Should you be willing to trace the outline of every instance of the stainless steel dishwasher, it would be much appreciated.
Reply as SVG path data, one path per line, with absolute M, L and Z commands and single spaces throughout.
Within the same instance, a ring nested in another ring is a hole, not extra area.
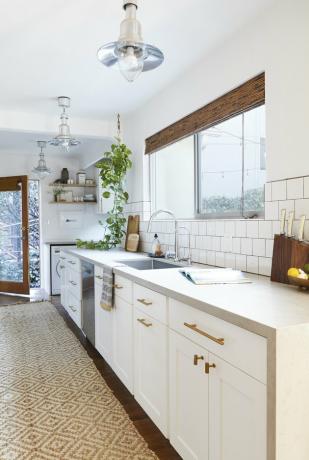
M 82 261 L 82 329 L 85 335 L 90 342 L 95 346 L 95 309 L 94 286 L 94 264 Z

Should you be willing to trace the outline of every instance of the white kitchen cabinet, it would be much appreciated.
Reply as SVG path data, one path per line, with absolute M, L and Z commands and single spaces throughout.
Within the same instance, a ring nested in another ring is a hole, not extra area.
M 141 310 L 135 308 L 134 321 L 134 390 L 135 398 L 166 437 L 168 436 L 168 363 L 167 326 L 147 315 Z
M 208 392 L 209 384 L 209 377 L 204 370 L 205 362 L 208 362 L 208 353 L 203 347 L 195 344 L 186 338 L 177 333 L 170 331 L 169 340 L 170 353 L 169 366 L 169 389 L 170 411 L 170 439 L 171 443 L 184 460 L 208 460 L 209 398 Z
M 209 354 L 209 362 L 217 367 L 209 369 L 209 460 L 266 460 L 267 456 L 266 451 L 266 406 L 267 396 L 266 385 L 253 378 L 214 355 Z
M 111 367 L 113 367 L 113 316 L 114 318 L 113 310 L 109 311 L 104 310 L 100 305 L 101 301 L 102 291 L 102 282 L 97 282 L 96 280 L 95 285 L 95 346 L 98 351 Z
M 133 306 L 116 295 L 113 310 L 113 369 L 117 375 L 132 394 L 133 392 L 133 314 Z

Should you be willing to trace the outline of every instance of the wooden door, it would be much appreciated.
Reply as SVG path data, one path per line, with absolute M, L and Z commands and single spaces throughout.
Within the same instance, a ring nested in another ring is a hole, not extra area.
M 13 177 L 4 177 L 0 178 L 0 292 L 4 292 L 22 294 L 29 294 L 29 239 L 28 235 L 29 231 L 28 218 L 28 180 L 27 176 L 15 176 Z
M 209 442 L 210 450 L 209 460 L 266 460 L 266 386 L 260 382 L 214 355 L 209 354 L 209 364 L 215 364 L 215 368 L 209 368 L 209 403 L 210 407 L 209 416 L 210 437 Z
M 156 320 L 150 317 L 140 310 L 136 308 L 134 323 L 134 390 L 135 398 L 166 437 L 168 436 L 168 377 L 167 373 L 168 369 L 167 364 L 168 356 L 167 333 L 167 326 Z
M 170 339 L 169 343 L 170 353 L 170 387 L 169 391 L 170 407 L 170 439 L 171 443 L 184 460 L 207 460 L 209 445 L 208 440 L 209 418 L 209 407 L 208 398 L 209 376 L 205 372 L 205 363 L 208 359 L 208 352 L 203 348 L 175 332 L 170 331 Z

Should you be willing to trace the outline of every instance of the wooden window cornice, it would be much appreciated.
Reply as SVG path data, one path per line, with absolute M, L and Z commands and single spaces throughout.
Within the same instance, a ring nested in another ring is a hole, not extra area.
M 146 148 L 145 153 L 150 154 L 167 146 L 177 141 L 194 134 L 213 125 L 223 121 L 238 114 L 256 107 L 265 103 L 265 73 L 262 73 L 206 105 L 146 139 Z

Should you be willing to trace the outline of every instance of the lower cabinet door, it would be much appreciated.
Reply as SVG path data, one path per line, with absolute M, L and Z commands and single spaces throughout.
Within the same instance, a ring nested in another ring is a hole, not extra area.
M 158 321 L 151 318 L 137 308 L 134 317 L 134 348 L 135 352 L 134 359 L 134 391 L 136 399 L 153 421 L 166 437 L 168 436 L 168 376 L 167 367 L 168 355 L 167 332 L 167 326 Z
M 193 343 L 186 338 L 170 330 L 170 384 L 169 388 L 170 410 L 170 439 L 171 443 L 184 460 L 207 460 L 209 449 L 208 437 L 209 423 L 209 412 L 208 397 L 209 377 L 205 372 L 205 364 L 208 359 L 208 352 L 203 348 Z M 232 460 L 239 460 L 236 457 Z
M 132 305 L 116 296 L 114 304 L 113 313 L 113 369 L 117 375 L 132 394 L 133 392 L 133 309 Z
M 209 368 L 209 399 L 210 409 L 209 413 L 210 425 L 210 460 L 266 460 L 266 405 L 267 397 L 266 386 L 258 381 L 215 356 L 210 354 L 209 359 L 209 364 L 215 364 L 215 368 Z
M 113 366 L 113 356 L 112 352 L 113 348 L 113 316 L 114 318 L 113 310 L 109 311 L 104 310 L 100 305 L 101 301 L 102 291 L 102 284 L 95 283 L 95 346 L 98 351 L 101 355 L 112 368 Z

